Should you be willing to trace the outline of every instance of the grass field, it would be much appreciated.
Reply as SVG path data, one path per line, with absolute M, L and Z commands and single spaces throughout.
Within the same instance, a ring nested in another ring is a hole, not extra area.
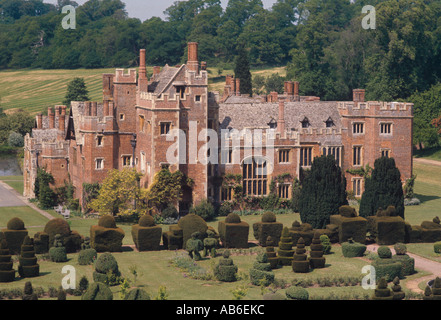
M 0 72 L 0 106 L 4 111 L 9 110 L 11 111 L 19 108 L 26 110 L 33 114 L 47 110 L 47 107 L 62 104 L 66 91 L 67 85 L 74 77 L 81 77 L 85 79 L 86 85 L 89 92 L 90 100 L 97 101 L 102 101 L 102 73 L 115 73 L 115 68 L 109 68 L 107 69 L 88 69 L 66 70 L 18 70 L 4 71 Z M 230 74 L 234 74 L 233 70 L 224 70 L 219 74 L 217 68 L 208 68 L 210 78 L 209 83 L 210 90 L 223 92 L 225 81 L 225 75 Z M 276 72 L 285 77 L 285 70 L 282 66 L 278 68 L 272 68 L 253 70 L 252 75 L 258 74 L 266 76 Z M 148 74 L 152 74 L 152 67 L 148 67 Z

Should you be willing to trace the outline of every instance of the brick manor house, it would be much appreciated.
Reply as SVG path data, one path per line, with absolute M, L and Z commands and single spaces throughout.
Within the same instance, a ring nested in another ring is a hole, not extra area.
M 347 169 L 359 169 L 368 164 L 373 166 L 375 159 L 384 156 L 393 157 L 401 173 L 403 182 L 412 176 L 412 157 L 413 103 L 365 101 L 365 90 L 353 89 L 353 101 L 320 101 L 319 97 L 299 96 L 299 82 L 286 80 L 284 94 L 273 92 L 266 96 L 248 96 L 240 93 L 240 80 L 227 75 L 223 94 L 208 91 L 208 75 L 206 63 L 198 61 L 198 43 L 188 43 L 188 60 L 186 64 L 175 66 L 154 67 L 152 78 L 147 78 L 145 60 L 146 50 L 140 50 L 140 71 L 119 69 L 113 74 L 103 74 L 103 102 L 73 102 L 68 112 L 66 106 L 49 107 L 47 116 L 37 114 L 35 129 L 25 137 L 24 180 L 24 196 L 34 198 L 34 183 L 38 167 L 43 167 L 54 176 L 56 186 L 62 186 L 68 180 L 75 186 L 75 196 L 82 203 L 83 183 L 102 182 L 109 170 L 134 167 L 143 174 L 140 185 L 146 187 L 152 182 L 155 174 L 166 165 L 171 171 L 180 170 L 195 182 L 191 190 L 186 189 L 180 205 L 181 211 L 204 198 L 217 202 L 233 199 L 231 189 L 223 189 L 218 178 L 228 174 L 241 174 L 245 195 L 262 196 L 268 194 L 271 180 L 278 177 L 276 187 L 280 197 L 290 198 L 293 179 L 299 176 L 301 168 L 308 169 L 316 155 L 333 155 L 346 176 L 348 191 L 359 197 L 363 191 L 363 177 L 348 173 Z M 167 133 L 176 127 L 185 133 L 185 146 L 199 150 L 207 143 L 196 138 L 202 130 L 212 128 L 220 133 L 222 129 L 237 130 L 273 129 L 273 153 L 270 158 L 265 152 L 265 133 L 263 137 L 263 147 L 260 155 L 251 155 L 244 144 L 219 147 L 216 157 L 226 160 L 214 164 L 196 159 L 188 151 L 182 164 L 167 163 L 166 151 L 177 141 L 167 138 Z M 256 174 L 255 168 L 267 167 L 272 169 Z M 240 161 L 232 161 L 234 154 Z

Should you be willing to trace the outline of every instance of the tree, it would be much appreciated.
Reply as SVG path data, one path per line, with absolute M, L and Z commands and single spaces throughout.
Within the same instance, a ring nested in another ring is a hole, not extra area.
M 359 211 L 360 216 L 366 217 L 375 215 L 378 209 L 381 208 L 385 209 L 389 206 L 394 206 L 398 215 L 404 219 L 404 194 L 401 179 L 401 175 L 399 169 L 396 167 L 394 158 L 380 157 L 375 162 L 371 177 L 366 178 L 365 183 L 365 190 L 362 196 Z
M 54 183 L 54 177 L 43 168 L 37 168 L 37 175 L 34 186 L 34 191 L 35 195 L 39 202 L 39 207 L 45 209 L 51 208 L 56 205 L 56 201 L 57 197 L 55 193 L 52 189 L 50 185 Z
M 240 79 L 240 92 L 246 94 L 252 95 L 252 81 L 248 56 L 246 49 L 242 47 L 239 51 L 239 55 L 236 59 L 235 70 L 234 68 L 235 78 Z
M 77 78 L 79 77 L 75 78 L 68 84 L 67 91 L 63 104 L 70 106 L 72 100 L 73 101 L 85 101 L 89 100 L 88 93 L 89 93 L 86 86 L 84 79 L 85 78 Z
M 98 197 L 89 203 L 89 207 L 93 210 L 102 214 L 107 214 L 114 215 L 123 213 L 125 211 L 134 209 L 134 203 L 140 199 L 140 189 L 138 185 L 138 181 L 141 175 L 142 174 L 137 173 L 135 169 L 127 168 L 120 171 L 116 169 L 110 170 L 100 187 Z
M 321 229 L 326 227 L 330 220 L 329 219 L 330 216 L 337 213 L 340 206 L 348 204 L 346 196 L 346 180 L 341 172 L 341 168 L 337 165 L 333 156 L 323 156 L 315 158 L 311 166 L 311 170 L 307 174 L 303 181 L 302 187 L 300 191 L 299 202 L 299 209 L 302 222 L 311 224 L 313 228 Z

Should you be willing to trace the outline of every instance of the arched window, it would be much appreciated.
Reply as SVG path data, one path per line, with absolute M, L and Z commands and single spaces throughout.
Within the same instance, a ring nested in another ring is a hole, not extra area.
M 256 157 L 252 158 L 248 158 L 244 160 L 242 165 L 243 169 L 243 191 L 245 195 L 258 196 L 262 196 L 267 194 L 267 161 L 260 157 Z

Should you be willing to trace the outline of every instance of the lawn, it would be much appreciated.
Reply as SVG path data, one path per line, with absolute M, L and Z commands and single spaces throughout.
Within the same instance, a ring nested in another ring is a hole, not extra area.
M 424 158 L 428 159 L 441 161 L 441 147 L 432 147 L 434 148 L 429 148 L 421 150 L 416 150 L 414 153 L 415 157 L 418 158 Z

